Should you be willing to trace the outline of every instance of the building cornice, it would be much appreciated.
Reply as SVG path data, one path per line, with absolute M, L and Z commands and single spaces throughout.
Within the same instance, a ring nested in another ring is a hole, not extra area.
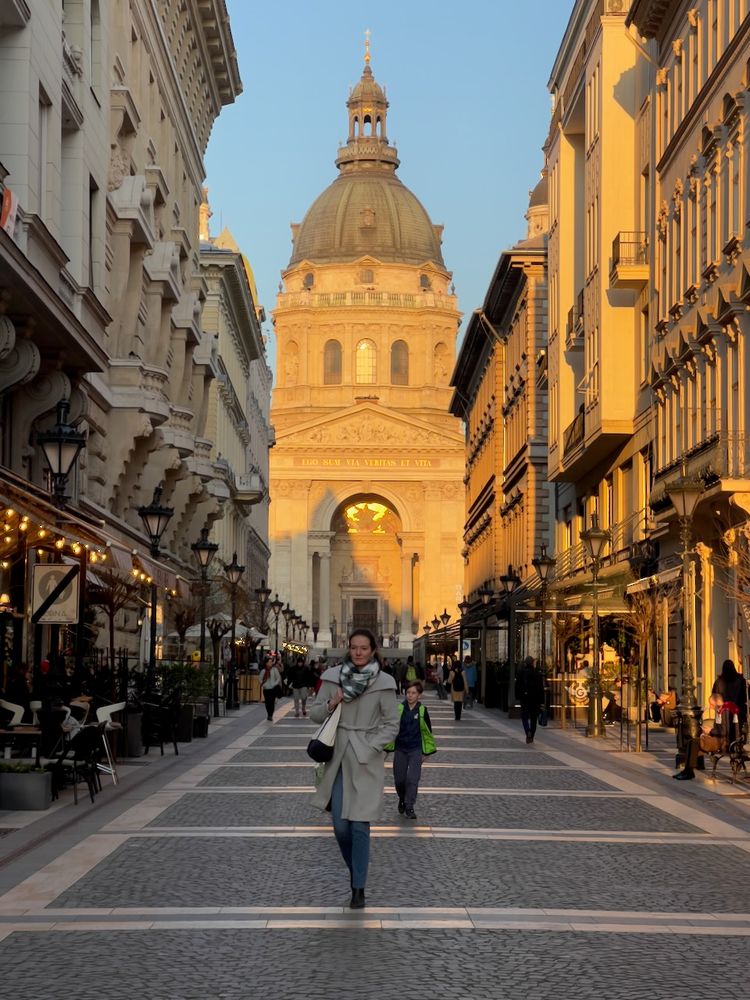
M 662 34 L 671 21 L 681 4 L 682 0 L 634 0 L 626 18 L 626 26 L 635 25 L 642 37 L 649 39 L 654 38 Z

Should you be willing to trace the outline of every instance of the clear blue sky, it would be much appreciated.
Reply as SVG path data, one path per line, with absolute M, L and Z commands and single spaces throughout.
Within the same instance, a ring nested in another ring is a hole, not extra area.
M 339 140 L 346 140 L 348 88 L 359 80 L 363 66 L 365 28 L 371 29 L 372 71 L 390 99 L 388 137 L 399 149 L 401 179 L 424 204 L 434 223 L 444 225 L 444 259 L 453 273 L 461 310 L 467 314 L 481 304 L 500 252 L 525 235 L 524 211 L 543 162 L 541 147 L 549 126 L 550 100 L 546 85 L 574 0 L 466 0 L 462 3 L 382 0 L 376 5 L 357 5 L 338 0 L 288 0 L 278 3 L 227 0 L 244 89 L 237 103 L 224 109 L 214 127 L 206 158 L 214 236 L 227 225 L 253 265 L 262 304 L 271 315 L 280 275 L 291 253 L 290 222 L 299 222 L 316 196 L 336 178 L 334 162 Z M 266 326 L 273 361 L 274 347 L 270 320 Z

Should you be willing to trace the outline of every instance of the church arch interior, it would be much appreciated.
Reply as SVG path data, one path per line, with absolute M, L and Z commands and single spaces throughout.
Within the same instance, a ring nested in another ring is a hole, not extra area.
M 360 494 L 349 498 L 339 505 L 331 521 L 330 560 L 330 607 L 344 633 L 355 627 L 369 627 L 380 640 L 398 630 L 402 601 L 401 547 L 399 540 L 402 524 L 400 516 L 390 503 L 378 495 Z M 313 570 L 314 609 L 321 606 L 319 587 L 321 578 L 314 561 Z

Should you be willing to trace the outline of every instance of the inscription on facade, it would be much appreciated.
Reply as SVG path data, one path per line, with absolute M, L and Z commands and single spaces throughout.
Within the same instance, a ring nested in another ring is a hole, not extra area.
M 440 467 L 440 460 L 433 458 L 404 458 L 370 457 L 301 457 L 296 460 L 295 465 L 307 467 L 338 468 L 411 469 L 432 469 Z

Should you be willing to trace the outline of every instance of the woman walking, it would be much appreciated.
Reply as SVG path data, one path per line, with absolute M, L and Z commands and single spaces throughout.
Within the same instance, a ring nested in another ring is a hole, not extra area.
M 460 662 L 457 661 L 452 668 L 448 678 L 448 684 L 451 694 L 451 698 L 453 705 L 455 721 L 461 721 L 463 705 L 466 694 L 466 682 Z
M 351 897 L 350 908 L 359 910 L 365 906 L 365 890 L 369 860 L 370 823 L 379 817 L 383 800 L 385 746 L 393 741 L 399 730 L 400 722 L 394 678 L 382 671 L 374 635 L 367 629 L 354 629 L 349 638 L 348 653 L 343 663 L 324 672 L 320 689 L 310 708 L 310 719 L 319 724 L 341 703 L 341 711 L 332 760 L 326 764 L 313 800 L 315 807 L 331 812 L 335 837 L 350 874 Z
M 280 692 L 282 683 L 281 674 L 271 658 L 267 658 L 264 664 L 264 668 L 261 678 L 261 686 L 267 714 L 267 721 L 273 721 L 273 717 L 276 699 Z

